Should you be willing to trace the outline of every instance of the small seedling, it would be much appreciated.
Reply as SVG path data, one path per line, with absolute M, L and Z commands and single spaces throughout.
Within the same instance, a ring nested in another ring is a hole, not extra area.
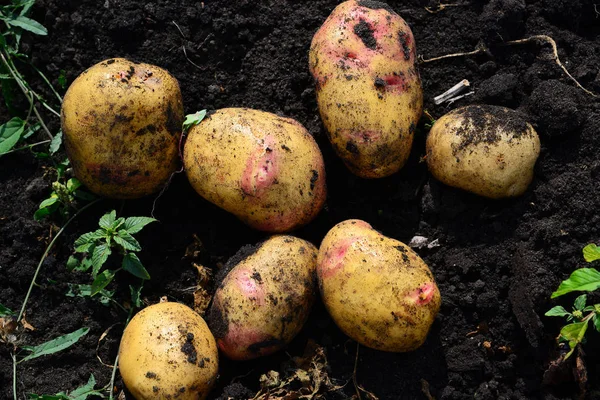
M 590 321 L 592 321 L 595 329 L 600 333 L 600 304 L 591 305 L 587 305 L 587 295 L 583 294 L 576 298 L 571 312 L 561 306 L 555 306 L 544 315 L 549 316 L 566 317 L 567 322 L 571 322 L 561 329 L 558 341 L 568 343 L 570 350 L 564 357 L 564 361 L 572 354 L 577 346 L 585 341 L 585 336 Z M 593 268 L 582 268 L 573 272 L 569 278 L 561 283 L 556 291 L 552 294 L 551 298 L 555 298 L 576 291 L 593 292 L 600 287 L 600 272 Z M 584 257 L 587 262 L 591 262 L 600 259 L 600 248 L 594 244 L 589 244 L 583 250 Z
M 81 189 L 82 183 L 75 178 L 71 178 L 67 179 L 67 169 L 69 165 L 69 160 L 67 159 L 55 166 L 57 177 L 56 181 L 52 183 L 52 191 L 49 197 L 42 201 L 34 215 L 34 219 L 38 221 L 52 214 L 57 213 L 65 219 L 74 209 L 76 211 L 75 200 L 91 201 L 95 199 L 95 196 Z
M 207 113 L 207 111 L 206 110 L 202 110 L 195 113 L 186 115 L 185 119 L 183 123 L 183 128 L 184 132 L 186 132 L 192 127 L 200 123 L 205 117 Z
M 117 218 L 114 210 L 99 218 L 99 229 L 81 235 L 74 243 L 74 252 L 83 254 L 82 260 L 74 255 L 70 257 L 67 263 L 67 268 L 72 271 L 90 271 L 93 279 L 89 292 L 92 297 L 100 293 L 104 296 L 110 296 L 111 292 L 103 291 L 114 278 L 118 271 L 124 270 L 141 279 L 150 279 L 150 276 L 142 264 L 136 253 L 142 250 L 141 245 L 132 235 L 139 232 L 148 224 L 157 221 L 153 218 L 141 217 Z M 109 269 L 101 270 L 111 254 L 115 250 L 122 258 L 121 267 L 113 270 Z M 81 291 L 88 288 L 78 287 Z
M 79 387 L 71 392 L 67 393 L 61 392 L 54 395 L 45 395 L 29 394 L 28 397 L 29 400 L 86 400 L 88 397 L 93 396 L 103 398 L 105 398 L 101 391 L 95 390 L 96 381 L 93 373 L 85 385 Z

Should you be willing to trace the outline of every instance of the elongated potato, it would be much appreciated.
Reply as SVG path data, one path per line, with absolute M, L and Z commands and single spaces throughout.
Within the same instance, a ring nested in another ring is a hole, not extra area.
M 66 149 L 75 174 L 92 192 L 105 197 L 123 199 L 138 198 L 160 190 L 177 167 L 178 147 L 183 119 L 183 107 L 181 93 L 178 82 L 165 70 L 153 65 L 133 62 L 122 58 L 116 58 L 100 62 L 82 73 L 71 85 L 65 95 L 61 111 L 61 119 Z
M 210 311 L 208 321 L 220 349 L 227 357 L 237 360 L 246 360 L 270 354 L 282 348 L 292 340 L 304 325 L 316 295 L 316 278 L 315 274 L 317 250 L 311 243 L 291 236 L 274 236 L 256 247 L 244 248 L 228 262 L 225 268 L 232 268 L 221 283 L 216 291 Z
M 385 3 L 366 0 L 350 0 L 338 5 L 313 38 L 309 55 L 310 69 L 316 83 L 317 100 L 322 119 L 334 149 L 353 173 L 364 178 L 379 178 L 393 174 L 405 164 L 411 149 L 415 129 L 422 112 L 422 92 L 420 76 L 415 65 L 416 49 L 413 35 L 407 23 Z
M 326 197 L 325 172 L 322 155 L 313 138 L 303 126 L 294 120 L 261 111 L 242 108 L 229 108 L 216 111 L 190 130 L 184 151 L 184 164 L 189 181 L 196 191 L 207 200 L 230 212 L 255 229 L 272 232 L 286 232 L 305 224 L 312 220 L 322 208 Z
M 204 320 L 190 308 L 178 303 L 166 302 L 149 306 L 137 314 L 127 326 L 122 336 L 119 354 L 119 369 L 125 385 L 137 400 L 171 399 L 192 400 L 205 399 L 210 389 L 216 381 L 218 370 L 218 350 L 213 336 Z
M 533 178 L 534 166 L 540 152 L 540 141 L 535 129 L 516 112 L 502 107 L 473 105 L 454 110 L 437 120 L 430 132 L 426 143 L 428 168 L 434 177 L 444 183 L 479 195 L 495 199 L 523 195 Z
M 422 345 L 439 310 L 441 303 L 440 293 L 428 267 L 414 251 L 401 242 L 387 237 L 374 230 L 368 223 L 360 220 L 347 220 L 336 225 L 326 235 L 319 250 L 317 265 L 317 275 L 323 301 L 332 318 L 344 333 L 365 346 L 383 351 L 398 352 L 412 351 Z

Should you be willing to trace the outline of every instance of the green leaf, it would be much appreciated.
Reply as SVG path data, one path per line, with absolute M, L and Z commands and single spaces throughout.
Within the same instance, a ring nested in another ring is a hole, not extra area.
M 132 304 L 134 307 L 138 308 L 142 307 L 141 295 L 141 291 L 143 287 L 143 280 L 142 282 L 137 288 L 131 285 L 129 286 L 130 288 Z
M 57 195 L 55 194 L 57 193 L 52 193 L 51 197 L 48 198 L 43 201 L 42 202 L 39 206 L 39 209 L 45 208 L 50 206 L 54 204 L 59 200 Z
M 146 269 L 143 266 L 137 255 L 134 253 L 127 253 L 123 259 L 122 268 L 137 277 L 144 279 L 150 279 L 150 276 Z
M 125 222 L 125 219 L 121 217 L 117 219 L 112 223 L 110 230 L 111 228 L 114 232 L 115 231 Z
M 80 260 L 76 257 L 72 255 L 71 255 L 68 260 L 66 264 L 67 269 L 70 271 L 72 271 L 79 267 L 81 264 Z
M 68 283 L 69 291 L 65 295 L 69 297 L 81 297 L 83 298 L 88 297 L 92 297 L 92 285 L 78 284 Z M 106 306 L 110 304 L 110 299 L 114 296 L 115 291 L 111 291 L 104 289 L 99 292 L 100 297 L 96 297 L 100 303 Z
M 130 217 L 125 220 L 123 227 L 128 233 L 133 234 L 137 233 L 143 229 L 147 225 L 158 220 L 148 217 Z
M 600 249 L 597 245 L 592 243 L 593 244 L 589 244 L 583 248 L 583 254 L 584 258 L 587 262 L 591 262 L 600 259 Z
M 23 140 L 28 138 L 31 136 L 41 128 L 41 124 L 37 123 L 35 123 L 35 124 L 27 126 L 25 132 L 22 134 L 21 139 Z
M 23 358 L 20 362 L 28 361 L 42 356 L 52 354 L 68 348 L 79 341 L 80 338 L 84 336 L 89 332 L 89 328 L 82 328 L 76 331 L 49 341 L 40 345 L 32 347 L 28 347 L 25 349 L 31 353 Z
M 574 301 L 574 306 L 576 310 L 580 310 L 580 311 L 584 309 L 586 304 L 587 299 L 587 295 L 583 294 L 576 298 L 575 303 Z
M 19 16 L 16 18 L 7 20 L 9 25 L 16 26 L 33 33 L 39 35 L 47 35 L 48 32 L 46 28 L 38 22 L 34 20 L 24 16 Z
M 586 331 L 587 331 L 588 321 L 584 321 L 567 325 L 561 329 L 559 338 L 562 341 L 568 342 L 570 349 L 569 353 L 565 355 L 564 360 L 566 360 L 573 352 L 576 346 L 583 341 Z
M 42 396 L 35 394 L 28 394 L 28 400 L 72 400 L 67 396 L 63 393 L 59 393 L 55 395 L 40 395 Z
M 86 384 L 80 387 L 69 393 L 69 397 L 74 400 L 85 400 L 91 395 L 95 395 L 104 398 L 104 395 L 100 392 L 94 389 L 95 384 L 96 386 L 96 381 L 93 373 Z
M 569 278 L 561 283 L 556 291 L 552 293 L 551 298 L 555 298 L 574 291 L 586 291 L 590 292 L 600 288 L 600 272 L 592 268 L 581 268 L 573 272 Z
M 43 208 L 38 209 L 34 214 L 34 220 L 39 221 L 54 212 L 59 208 L 60 204 L 59 202 L 51 202 L 53 203 Z M 46 199 L 49 200 L 51 199 Z
M 96 276 L 96 275 L 107 260 L 109 256 L 112 252 L 109 245 L 105 243 L 103 243 L 96 246 L 93 251 L 91 258 L 93 269 L 92 276 Z
M 74 242 L 75 252 L 85 252 L 89 250 L 89 245 L 95 244 L 96 241 L 104 238 L 106 233 L 101 229 L 99 229 L 93 232 L 89 232 L 82 235 Z
M 70 178 L 67 182 L 66 187 L 67 185 L 67 190 L 71 193 L 72 193 L 79 188 L 82 184 L 78 179 L 74 178 Z
M 186 115 L 185 119 L 183 123 L 183 130 L 186 131 L 190 129 L 192 127 L 200 123 L 205 117 L 207 113 L 207 111 L 206 110 L 202 110 L 192 114 Z
M 114 241 L 121 246 L 126 250 L 133 251 L 140 251 L 142 250 L 141 246 L 137 240 L 125 230 L 123 229 L 118 231 L 117 235 L 113 237 Z
M 102 228 L 106 229 L 110 229 L 116 218 L 116 212 L 117 211 L 113 210 L 112 211 L 106 214 L 100 218 L 99 222 L 99 226 Z
M 564 317 L 570 315 L 571 315 L 564 307 L 560 306 L 555 306 L 547 312 L 546 311 L 545 316 L 551 316 Z
M 52 155 L 56 153 L 59 149 L 62 143 L 63 139 L 63 133 L 61 129 L 52 139 L 49 148 L 49 154 Z
M 13 311 L 1 304 L 0 305 L 0 317 L 3 317 L 12 316 L 16 314 Z
M 17 117 L 15 117 L 10 120 L 4 124 L 0 126 L 0 155 L 1 155 L 11 150 L 20 139 L 25 127 L 25 121 L 24 121 Z
M 592 319 L 595 327 L 596 331 L 600 332 L 600 316 L 597 314 L 595 314 Z
M 63 89 L 65 89 L 67 85 L 66 71 L 61 69 L 58 78 L 58 82 L 59 86 Z
M 90 296 L 94 296 L 102 291 L 113 279 L 116 273 L 116 271 L 109 270 L 105 270 L 97 275 L 91 286 L 91 292 Z

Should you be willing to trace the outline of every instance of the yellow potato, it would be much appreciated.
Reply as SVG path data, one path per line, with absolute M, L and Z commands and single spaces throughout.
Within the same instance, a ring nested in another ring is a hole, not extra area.
M 434 177 L 444 183 L 476 194 L 494 199 L 519 196 L 525 192 L 533 178 L 534 166 L 540 152 L 540 141 L 535 129 L 516 112 L 503 107 L 473 105 L 454 110 L 436 121 L 430 132 L 426 143 L 428 168 Z
M 342 331 L 356 341 L 368 347 L 389 352 L 404 352 L 414 350 L 423 344 L 441 305 L 440 293 L 429 268 L 413 250 L 401 242 L 387 237 L 374 230 L 368 223 L 360 220 L 347 220 L 336 225 L 327 233 L 320 247 L 317 263 L 317 275 L 322 298 L 327 310 Z
M 116 58 L 100 62 L 82 73 L 71 85 L 65 95 L 61 111 L 61 119 L 66 149 L 75 174 L 92 192 L 105 197 L 123 199 L 138 198 L 160 190 L 177 167 L 178 147 L 184 114 L 179 83 L 165 70 L 149 64 L 135 63 L 125 59 Z
M 184 165 L 190 183 L 202 197 L 231 213 L 255 229 L 272 232 L 286 232 L 310 222 L 322 208 L 326 197 L 325 172 L 322 155 L 313 138 L 303 126 L 294 120 L 261 111 L 242 108 L 229 108 L 219 110 L 208 116 L 199 124 L 190 129 L 184 150 Z
M 322 119 L 333 147 L 352 173 L 364 178 L 379 178 L 393 174 L 405 164 L 411 150 L 415 128 L 421 116 L 423 97 L 420 77 L 415 64 L 416 50 L 413 34 L 406 22 L 385 3 L 365 0 L 350 0 L 338 5 L 314 36 L 309 53 L 309 66 L 316 83 L 317 100 Z
M 119 355 L 119 369 L 124 382 L 128 389 L 137 400 L 173 399 L 186 400 L 205 399 L 216 379 L 218 370 L 218 352 L 215 340 L 204 320 L 190 308 L 178 303 L 166 302 L 149 306 L 137 314 L 127 326 L 122 336 Z
M 215 294 L 208 319 L 220 349 L 227 357 L 237 360 L 246 360 L 270 354 L 282 348 L 290 342 L 301 329 L 307 318 L 316 295 L 316 281 L 315 276 L 317 249 L 309 242 L 290 236 L 274 236 L 255 248 L 244 248 L 227 263 L 226 268 L 232 268 L 219 286 Z

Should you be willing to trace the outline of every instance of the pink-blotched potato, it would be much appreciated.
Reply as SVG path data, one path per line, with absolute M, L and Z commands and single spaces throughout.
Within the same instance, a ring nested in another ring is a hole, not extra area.
M 177 80 L 165 70 L 153 65 L 133 62 L 122 58 L 115 58 L 100 62 L 86 70 L 73 81 L 65 95 L 61 110 L 61 120 L 66 150 L 76 176 L 90 191 L 104 197 L 123 199 L 137 198 L 159 191 L 177 168 L 179 156 L 178 147 L 184 115 L 181 91 Z
M 253 228 L 270 232 L 287 232 L 310 222 L 320 212 L 326 197 L 325 171 L 322 154 L 310 133 L 297 121 L 261 111 L 242 108 L 228 108 L 219 110 L 208 116 L 199 124 L 190 129 L 184 150 L 184 163 L 187 176 L 193 188 L 204 198 L 231 213 Z
M 414 350 L 423 344 L 441 305 L 440 293 L 430 270 L 421 258 L 411 249 L 400 241 L 385 236 L 375 230 L 366 222 L 359 220 L 347 220 L 336 225 L 326 235 L 319 250 L 317 265 L 317 276 L 323 302 L 335 322 L 343 332 L 361 344 L 379 350 L 393 352 L 404 352 Z
M 217 341 L 219 349 L 228 357 L 235 360 L 246 360 L 270 354 L 282 348 L 290 342 L 301 329 L 307 318 L 317 292 L 315 271 L 316 267 L 317 251 L 316 247 L 307 241 L 290 236 L 275 236 L 255 247 L 246 246 L 227 262 L 225 270 L 231 269 L 220 284 L 214 296 L 208 319 L 209 325 Z
M 309 65 L 316 84 L 317 101 L 322 119 L 334 149 L 352 173 L 364 178 L 378 178 L 388 176 L 398 171 L 405 163 L 411 150 L 415 129 L 422 113 L 423 96 L 420 77 L 415 64 L 416 50 L 413 34 L 406 22 L 385 3 L 366 0 L 362 1 L 350 0 L 338 5 L 314 36 L 309 53 Z

